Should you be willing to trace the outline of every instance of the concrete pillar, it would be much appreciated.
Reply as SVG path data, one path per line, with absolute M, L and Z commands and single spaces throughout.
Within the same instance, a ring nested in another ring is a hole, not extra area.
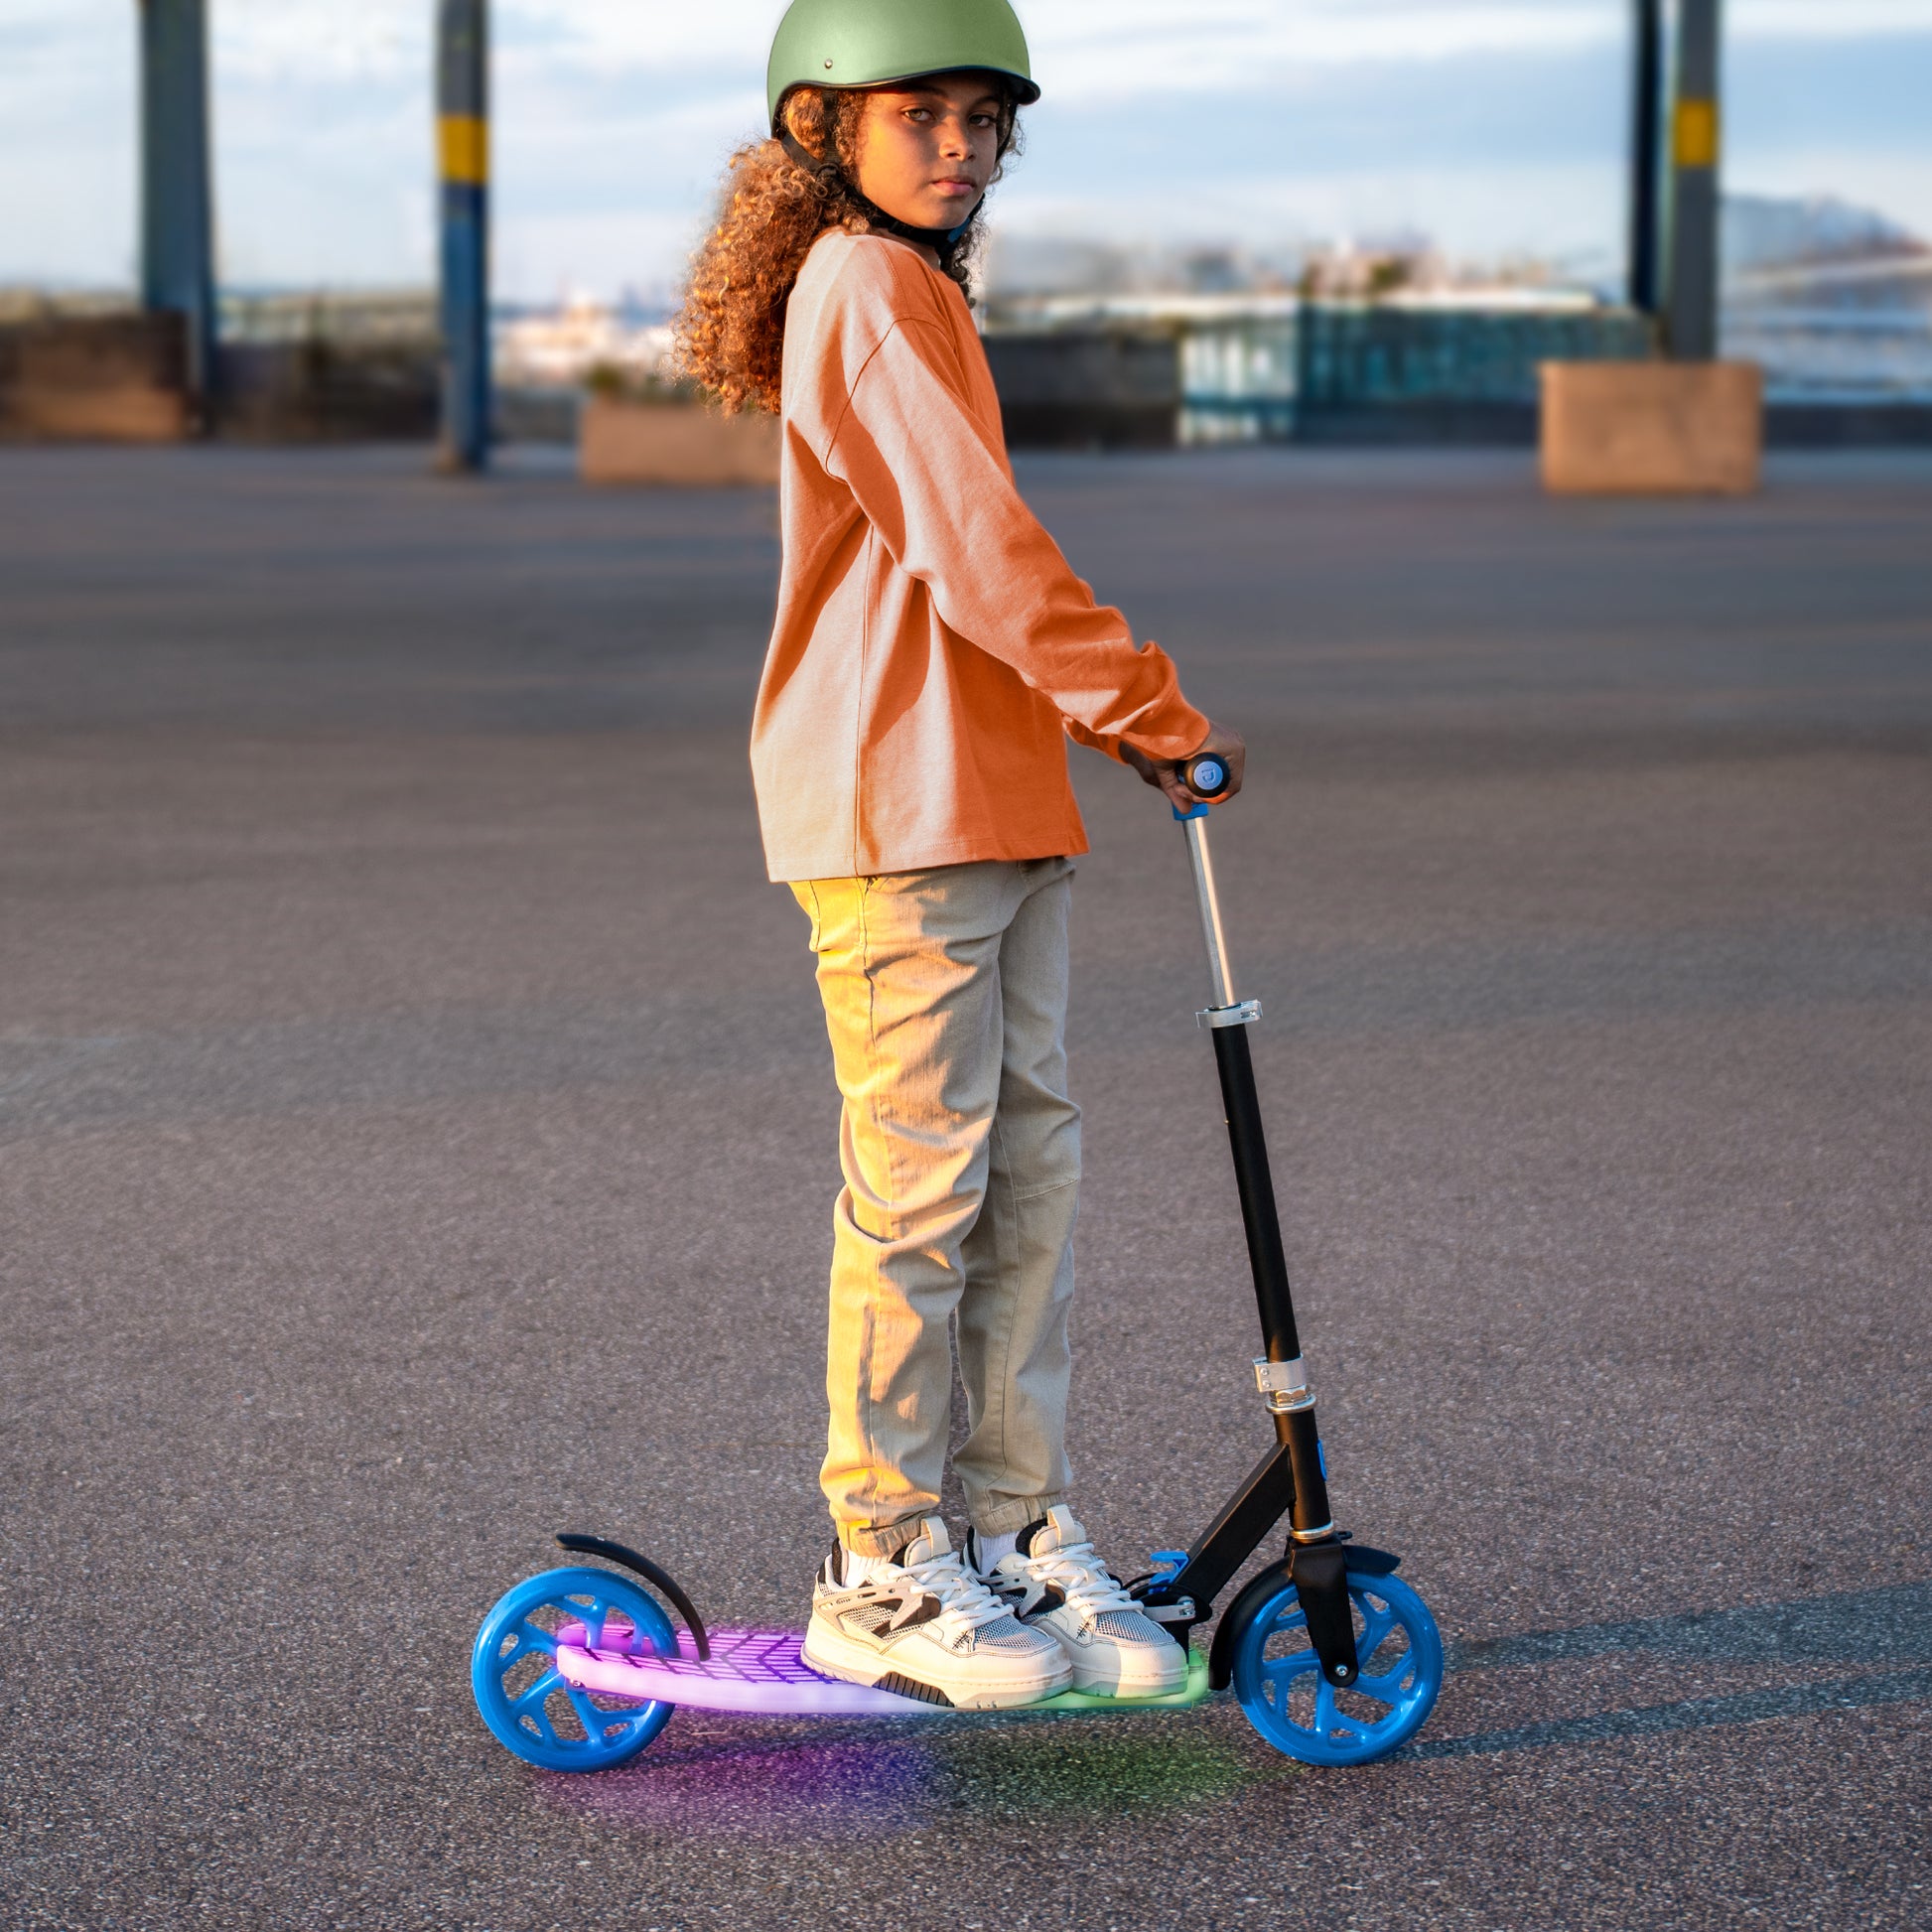
M 1757 487 L 1763 436 L 1762 377 L 1756 366 L 1717 361 L 1720 314 L 1720 0 L 1675 0 L 1676 39 L 1668 130 L 1657 127 L 1665 10 L 1661 0 L 1636 0 L 1630 271 L 1631 306 L 1657 314 L 1668 359 L 1543 364 L 1540 439 L 1545 485 L 1556 491 L 1740 494 Z M 1666 235 L 1658 260 L 1655 157 L 1661 148 L 1669 155 Z
M 139 0 L 141 54 L 141 273 L 143 306 L 151 312 L 180 313 L 186 323 L 187 376 L 196 415 L 206 417 L 214 386 L 217 322 L 213 268 L 213 230 L 205 0 Z
M 1671 139 L 1672 180 L 1665 340 L 1669 354 L 1680 360 L 1708 360 L 1717 353 L 1719 313 L 1720 172 L 1721 125 L 1720 104 L 1721 0 L 1678 0 L 1678 30 Z
M 443 349 L 441 467 L 452 472 L 478 472 L 487 467 L 490 436 L 490 384 L 488 291 L 488 241 L 487 0 L 438 0 L 437 95 L 441 219 L 440 279 Z
M 1664 73 L 1664 0 L 1634 0 L 1627 297 L 1631 308 L 1653 318 L 1660 307 L 1662 121 Z

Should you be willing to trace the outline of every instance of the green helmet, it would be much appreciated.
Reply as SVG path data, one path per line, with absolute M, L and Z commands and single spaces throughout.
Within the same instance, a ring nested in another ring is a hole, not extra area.
M 774 133 L 783 96 L 794 86 L 865 87 L 959 69 L 988 69 L 1005 75 L 1013 84 L 1016 102 L 1024 106 L 1037 99 L 1040 91 L 1031 78 L 1026 39 L 1010 0 L 793 0 L 776 30 L 767 68 L 767 103 Z

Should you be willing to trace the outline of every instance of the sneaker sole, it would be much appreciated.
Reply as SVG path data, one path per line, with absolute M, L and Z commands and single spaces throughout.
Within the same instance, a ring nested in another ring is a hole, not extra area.
M 889 1658 L 835 1632 L 824 1631 L 815 1623 L 809 1630 L 800 1651 L 804 1663 L 823 1674 L 931 1704 L 963 1710 L 1009 1709 L 1042 1701 L 1073 1687 L 1070 1668 L 1036 1671 L 1029 1677 L 993 1684 L 956 1679 L 946 1684 L 911 1676 Z
M 1162 1676 L 1133 1674 L 1121 1671 L 1110 1674 L 1103 1670 L 1082 1669 L 1080 1661 L 1067 1652 L 1073 1675 L 1072 1689 L 1088 1694 L 1128 1698 L 1150 1698 L 1173 1695 L 1185 1689 L 1188 1682 L 1186 1656 L 1175 1647 L 1178 1664 Z
M 1188 1679 L 1184 1671 L 1168 1679 L 1138 1681 L 1091 1674 L 1083 1677 L 1076 1674 L 1071 1688 L 1086 1695 L 1127 1699 L 1156 1699 L 1175 1695 L 1187 1687 Z

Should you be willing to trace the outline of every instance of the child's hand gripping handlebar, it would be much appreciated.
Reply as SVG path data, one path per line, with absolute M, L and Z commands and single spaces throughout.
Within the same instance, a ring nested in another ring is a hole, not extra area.
M 1161 790 L 1179 814 L 1200 810 L 1205 802 L 1218 802 L 1241 790 L 1246 748 L 1238 733 L 1210 722 L 1207 738 L 1193 753 L 1178 760 L 1155 759 L 1128 744 L 1120 747 L 1120 757 L 1148 783 Z

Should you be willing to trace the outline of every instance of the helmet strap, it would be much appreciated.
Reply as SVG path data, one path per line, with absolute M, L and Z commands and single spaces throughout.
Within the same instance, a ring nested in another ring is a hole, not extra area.
M 846 174 L 839 161 L 812 155 L 781 120 L 774 133 L 787 155 L 796 165 L 830 189 L 841 191 L 858 205 L 871 226 L 934 250 L 946 265 L 970 224 L 972 215 L 952 228 L 927 228 L 904 222 L 877 206 Z

